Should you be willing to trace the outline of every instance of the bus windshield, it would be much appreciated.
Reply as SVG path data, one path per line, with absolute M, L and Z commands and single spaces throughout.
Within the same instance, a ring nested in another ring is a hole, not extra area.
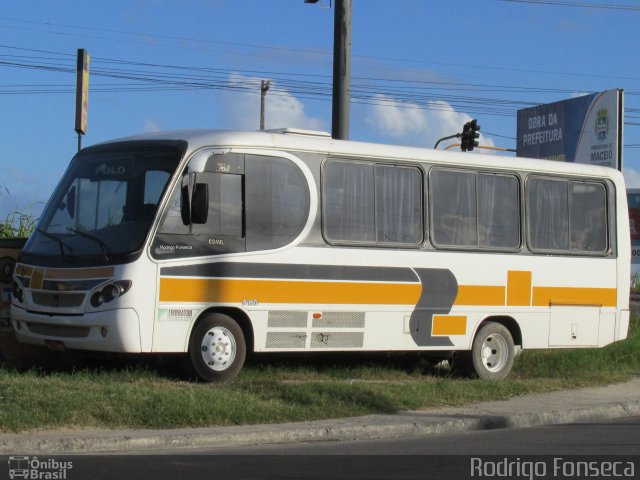
M 35 231 L 23 249 L 23 254 L 74 261 L 79 260 L 92 263 L 108 263 L 141 250 L 163 194 L 180 160 L 181 150 L 170 146 L 147 146 L 122 148 L 90 149 L 77 155 L 49 201 Z

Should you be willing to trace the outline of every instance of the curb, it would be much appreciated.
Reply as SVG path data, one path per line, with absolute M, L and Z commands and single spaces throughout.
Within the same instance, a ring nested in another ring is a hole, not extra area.
M 0 435 L 0 454 L 60 454 L 126 452 L 150 452 L 172 449 L 234 447 L 250 445 L 295 443 L 325 441 L 373 440 L 383 438 L 405 437 L 507 428 L 518 428 L 619 418 L 629 416 L 640 415 L 640 400 L 598 405 L 593 407 L 552 411 L 509 414 L 503 415 L 486 412 L 482 414 L 466 412 L 474 406 L 449 409 L 408 412 L 391 415 L 376 415 L 335 420 L 269 425 L 170 430 L 97 431 L 73 433 L 48 432 L 40 434 L 10 434 Z

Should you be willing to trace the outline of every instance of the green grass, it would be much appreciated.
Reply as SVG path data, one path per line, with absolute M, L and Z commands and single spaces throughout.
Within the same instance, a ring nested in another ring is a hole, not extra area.
M 34 230 L 38 220 L 32 216 L 30 212 L 24 213 L 15 211 L 8 214 L 4 220 L 0 220 L 0 238 L 27 238 Z
M 424 360 L 402 357 L 343 357 L 325 356 L 312 360 L 305 359 L 277 360 L 261 357 L 249 363 L 234 382 L 222 385 L 194 383 L 181 379 L 174 370 L 148 363 L 117 363 L 109 367 L 53 368 L 22 372 L 0 368 L 0 431 L 8 432 L 65 427 L 148 428 L 170 428 L 233 425 L 310 420 L 393 412 L 481 401 L 506 399 L 521 394 L 622 381 L 640 374 L 640 321 L 636 316 L 632 321 L 629 339 L 601 349 L 539 351 L 525 352 L 518 357 L 512 373 L 505 381 L 493 382 L 455 377 L 445 368 L 437 369 Z
M 631 276 L 631 293 L 636 294 L 640 294 L 640 275 L 637 273 L 633 273 Z

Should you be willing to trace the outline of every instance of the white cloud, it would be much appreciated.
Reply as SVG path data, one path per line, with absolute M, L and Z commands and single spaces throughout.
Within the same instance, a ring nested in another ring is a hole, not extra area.
M 229 80 L 241 88 L 240 93 L 229 94 L 222 96 L 222 102 L 225 124 L 229 128 L 244 130 L 258 130 L 260 125 L 260 84 L 262 79 L 235 74 L 231 74 Z M 313 130 L 327 130 L 323 120 L 305 114 L 304 104 L 287 91 L 280 88 L 276 82 L 272 82 L 271 87 L 266 96 L 265 103 L 265 129 L 282 128 L 295 128 Z M 244 90 L 248 85 L 256 85 L 252 90 Z
M 392 141 L 414 146 L 433 147 L 439 138 L 461 132 L 464 124 L 473 119 L 468 114 L 457 112 L 447 102 L 441 101 L 428 102 L 425 108 L 415 104 L 400 102 L 383 95 L 376 95 L 376 105 L 371 106 L 365 120 L 375 133 Z M 494 146 L 494 142 L 481 134 L 478 140 L 481 145 Z M 440 144 L 439 149 L 451 143 L 459 143 L 458 139 L 454 139 Z
M 157 132 L 161 130 L 160 126 L 154 121 L 152 119 L 146 118 L 145 117 L 144 122 L 143 131 L 146 133 L 152 133 Z
M 624 167 L 623 169 L 623 173 L 625 180 L 626 188 L 640 188 L 640 171 L 630 168 Z

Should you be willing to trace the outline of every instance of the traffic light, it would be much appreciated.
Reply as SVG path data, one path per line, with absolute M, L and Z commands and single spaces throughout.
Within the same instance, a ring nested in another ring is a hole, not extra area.
M 461 151 L 473 151 L 474 147 L 478 146 L 478 142 L 476 140 L 480 136 L 479 132 L 481 127 L 477 124 L 477 120 L 473 119 L 472 121 L 468 122 L 464 125 L 462 134 L 461 139 Z

